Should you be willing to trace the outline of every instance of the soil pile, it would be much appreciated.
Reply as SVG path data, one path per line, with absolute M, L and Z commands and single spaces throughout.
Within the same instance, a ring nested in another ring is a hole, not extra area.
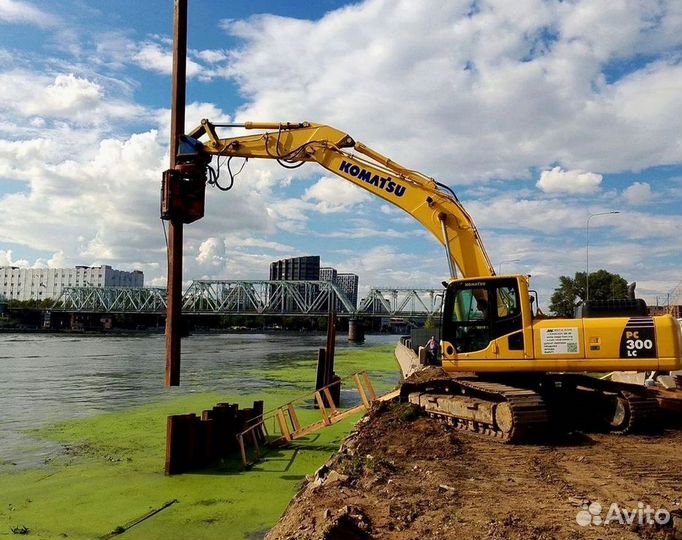
M 679 538 L 681 533 L 670 524 L 665 526 L 641 524 L 637 513 L 630 524 L 615 522 L 604 524 L 613 503 L 629 513 L 639 509 L 638 503 L 679 513 L 682 484 L 680 431 L 669 431 L 657 436 L 572 435 L 548 445 L 503 445 L 453 428 L 423 416 L 410 404 L 383 403 L 375 407 L 343 445 L 338 453 L 305 483 L 276 526 L 267 534 L 266 539 L 381 539 L 526 538 L 645 538 L 666 539 Z M 580 525 L 581 518 L 592 524 Z

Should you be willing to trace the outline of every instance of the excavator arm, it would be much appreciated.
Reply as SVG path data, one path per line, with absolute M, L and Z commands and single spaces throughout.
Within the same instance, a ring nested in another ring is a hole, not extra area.
M 534 319 L 531 309 L 528 276 L 496 276 L 472 219 L 449 188 L 420 173 L 407 169 L 329 126 L 306 123 L 295 124 L 255 123 L 227 126 L 214 125 L 205 119 L 200 126 L 180 139 L 175 168 L 164 173 L 162 217 L 188 223 L 203 216 L 203 194 L 207 180 L 220 186 L 209 164 L 213 156 L 228 158 L 232 157 L 272 159 L 289 168 L 314 161 L 331 172 L 411 214 L 445 246 L 452 278 L 456 278 L 456 267 L 464 279 L 452 279 L 445 290 L 440 331 L 443 370 L 457 375 L 406 387 L 408 399 L 432 414 L 445 417 L 449 424 L 507 441 L 525 440 L 550 430 L 552 418 L 565 418 L 569 410 L 578 409 L 576 417 L 584 414 L 593 422 L 602 420 L 609 429 L 622 433 L 645 429 L 655 418 L 656 400 L 643 389 L 579 374 L 583 372 L 640 371 L 680 369 L 680 329 L 671 315 L 649 318 L 638 312 L 615 313 L 610 317 L 567 319 Z M 221 127 L 239 127 L 262 132 L 220 139 L 215 129 Z
M 199 160 L 206 165 L 212 156 L 275 159 L 287 168 L 306 162 L 316 162 L 329 171 L 400 208 L 415 218 L 444 245 L 450 267 L 451 278 L 457 277 L 456 267 L 463 277 L 490 277 L 495 273 L 472 219 L 452 192 L 448 193 L 449 188 L 418 172 L 404 167 L 353 139 L 350 135 L 329 126 L 304 122 L 296 124 L 262 123 L 248 122 L 244 124 L 216 125 L 204 119 L 199 126 L 182 139 L 178 154 L 178 162 Z M 240 127 L 266 131 L 262 133 L 221 139 L 216 132 L 216 127 Z M 204 134 L 209 139 L 205 142 L 198 141 Z

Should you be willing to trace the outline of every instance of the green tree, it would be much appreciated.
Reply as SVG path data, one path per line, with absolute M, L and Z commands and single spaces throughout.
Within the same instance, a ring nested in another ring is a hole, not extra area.
M 556 315 L 560 317 L 573 317 L 574 308 L 586 299 L 586 272 L 577 272 L 574 278 L 562 275 L 559 279 L 559 286 L 555 290 L 550 300 L 549 308 Z M 627 281 L 621 276 L 602 269 L 595 272 L 591 272 L 589 276 L 589 290 L 590 300 L 627 299 Z
M 429 315 L 426 319 L 424 324 L 424 328 L 428 330 L 433 330 L 437 329 L 438 325 L 431 315 Z

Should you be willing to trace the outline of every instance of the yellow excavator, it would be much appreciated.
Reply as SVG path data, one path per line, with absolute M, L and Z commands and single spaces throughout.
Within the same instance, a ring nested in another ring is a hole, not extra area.
M 435 377 L 403 383 L 403 396 L 433 415 L 442 417 L 454 426 L 510 442 L 523 441 L 545 433 L 548 429 L 574 426 L 586 418 L 620 434 L 645 430 L 656 424 L 657 402 L 643 387 L 605 380 L 593 375 L 615 371 L 664 371 L 680 369 L 682 340 L 679 324 L 669 315 L 648 317 L 643 300 L 608 301 L 586 305 L 581 317 L 570 319 L 547 318 L 539 312 L 536 293 L 529 288 L 529 275 L 496 275 L 475 225 L 451 188 L 421 173 L 402 166 L 334 128 L 314 123 L 272 123 L 214 124 L 204 119 L 198 127 L 179 139 L 176 168 L 163 173 L 161 212 L 163 219 L 180 219 L 187 224 L 203 216 L 205 184 L 229 190 L 235 175 L 230 164 L 231 158 L 271 159 L 290 169 L 311 161 L 409 213 L 444 245 L 451 276 L 445 287 L 441 326 L 442 371 Z M 218 137 L 217 128 L 242 128 L 260 133 L 224 138 Z M 230 177 L 226 187 L 218 179 L 221 160 Z M 212 157 L 218 157 L 218 168 L 210 167 Z

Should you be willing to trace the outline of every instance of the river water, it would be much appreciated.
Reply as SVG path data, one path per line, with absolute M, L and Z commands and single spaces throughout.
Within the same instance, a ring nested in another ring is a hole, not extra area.
M 27 431 L 57 422 L 121 409 L 154 401 L 166 396 L 194 392 L 219 391 L 234 394 L 250 392 L 278 384 L 256 376 L 244 377 L 245 372 L 253 373 L 303 357 L 316 358 L 318 348 L 325 346 L 326 335 L 226 334 L 196 335 L 183 339 L 181 387 L 164 389 L 165 344 L 163 335 L 126 336 L 81 336 L 50 334 L 0 334 L 0 472 L 39 464 L 59 451 L 59 446 L 44 440 L 32 438 Z M 397 336 L 369 336 L 363 345 L 350 345 L 344 336 L 338 336 L 336 348 L 367 347 L 396 342 Z

